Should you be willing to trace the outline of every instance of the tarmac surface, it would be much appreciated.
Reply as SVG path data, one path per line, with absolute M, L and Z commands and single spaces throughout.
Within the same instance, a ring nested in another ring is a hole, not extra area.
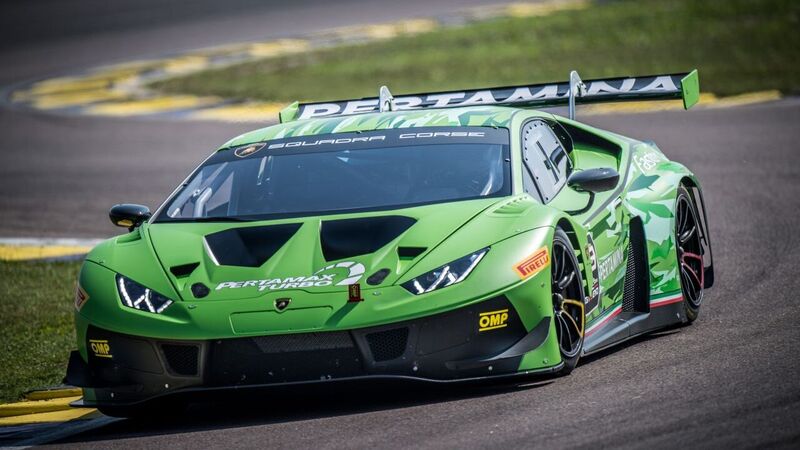
M 60 446 L 79 448 L 316 447 L 320 448 L 413 447 L 438 448 L 510 447 L 720 448 L 765 447 L 797 448 L 800 438 L 800 359 L 795 352 L 800 340 L 800 328 L 796 323 L 800 241 L 796 232 L 800 205 L 800 99 L 732 108 L 585 117 L 587 122 L 634 138 L 654 140 L 670 158 L 684 163 L 698 174 L 705 190 L 714 253 L 716 281 L 694 325 L 643 338 L 585 361 L 568 377 L 522 385 L 426 390 L 390 387 L 342 392 L 301 392 L 279 398 L 254 398 L 246 407 L 239 403 L 197 405 L 186 415 L 163 421 L 120 421 L 65 439 Z M 107 208 L 117 202 L 137 202 L 155 208 L 183 177 L 220 143 L 258 125 L 69 117 L 2 108 L 0 117 L 0 237 L 104 237 L 118 232 L 107 220 Z M 110 27 L 87 23 L 93 3 L 73 1 L 74 9 L 63 17 L 87 22 L 45 32 L 35 27 L 0 47 L 0 85 L 5 86 L 90 65 L 151 56 L 230 41 L 283 36 L 316 28 L 443 13 L 462 2 L 438 0 L 385 3 L 351 0 L 335 6 L 325 1 L 256 3 L 234 0 L 231 13 L 211 6 L 212 0 L 177 1 L 197 11 L 187 15 L 164 11 L 171 20 L 148 18 L 153 2 L 120 2 L 129 7 Z M 7 21 L 41 13 L 18 1 L 0 14 Z

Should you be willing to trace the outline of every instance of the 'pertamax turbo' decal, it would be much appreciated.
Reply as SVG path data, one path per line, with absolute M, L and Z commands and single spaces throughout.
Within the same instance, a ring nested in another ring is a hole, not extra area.
M 494 105 L 556 106 L 568 103 L 569 82 L 514 86 L 485 89 L 429 93 L 394 97 L 394 103 L 397 110 L 409 110 L 427 108 L 440 108 L 470 106 Z M 671 74 L 673 75 L 647 76 L 631 78 L 619 78 L 585 81 L 586 91 L 578 100 L 583 102 L 608 101 L 620 98 L 640 97 L 645 98 L 681 98 L 682 92 L 681 87 L 682 79 L 688 74 Z M 379 111 L 379 98 L 366 98 L 364 99 L 333 102 L 300 104 L 296 118 L 301 120 L 319 117 L 360 114 Z
M 542 247 L 534 252 L 532 255 L 514 266 L 514 269 L 522 279 L 526 279 L 534 275 L 549 265 L 550 261 L 548 249 L 547 247 Z
M 233 281 L 222 282 L 217 285 L 216 290 L 227 289 L 249 288 L 253 287 L 258 289 L 258 291 L 321 287 L 334 285 L 341 286 L 346 286 L 358 283 L 365 271 L 364 264 L 349 261 L 329 265 L 308 276 L 295 276 L 257 280 Z
M 599 267 L 599 274 L 602 279 L 608 278 L 621 264 L 624 258 L 622 249 L 616 248 L 610 255 L 600 262 Z

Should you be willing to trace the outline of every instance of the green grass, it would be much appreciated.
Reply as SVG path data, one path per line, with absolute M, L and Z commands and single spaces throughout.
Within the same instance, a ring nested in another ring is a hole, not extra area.
M 70 350 L 75 348 L 75 338 L 73 320 L 73 299 L 75 282 L 80 266 L 79 262 L 0 262 L 0 362 L 0 402 L 17 400 L 28 389 L 60 384 L 65 374 Z
M 380 84 L 387 84 L 395 94 L 450 89 L 565 80 L 570 69 L 578 69 L 583 79 L 627 75 L 681 72 L 695 67 L 700 70 L 702 91 L 728 95 L 757 90 L 777 89 L 785 93 L 798 92 L 800 76 L 800 2 L 793 0 L 735 0 L 727 1 L 673 0 L 625 0 L 592 4 L 588 9 L 558 12 L 545 17 L 500 19 L 385 41 L 320 50 L 301 55 L 252 62 L 159 82 L 153 86 L 164 91 L 272 101 L 318 100 L 374 96 Z

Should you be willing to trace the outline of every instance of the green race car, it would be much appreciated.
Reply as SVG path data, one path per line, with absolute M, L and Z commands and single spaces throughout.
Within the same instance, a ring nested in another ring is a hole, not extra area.
M 290 105 L 280 115 L 281 123 L 236 137 L 206 159 L 153 215 L 141 205 L 116 205 L 110 212 L 111 220 L 131 232 L 103 242 L 89 253 L 80 273 L 75 300 L 78 350 L 71 353 L 66 382 L 84 388 L 84 404 L 113 415 L 134 415 L 179 393 L 380 379 L 412 380 L 441 383 L 571 372 L 581 357 L 650 331 L 693 321 L 714 278 L 710 242 L 699 181 L 685 166 L 667 159 L 657 147 L 574 121 L 576 103 L 649 99 L 683 99 L 686 109 L 698 100 L 698 72 L 679 74 L 583 81 L 573 71 L 568 82 L 393 97 L 384 86 L 378 98 Z M 569 118 L 532 109 L 569 104 Z

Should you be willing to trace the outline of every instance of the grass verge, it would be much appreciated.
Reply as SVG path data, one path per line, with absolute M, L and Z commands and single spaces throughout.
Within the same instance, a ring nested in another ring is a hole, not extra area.
M 80 266 L 80 262 L 0 262 L 0 317 L 0 396 L 0 402 L 17 400 L 28 389 L 60 384 L 65 374 L 69 351 L 75 347 L 75 336 L 73 326 L 73 299 L 75 282 Z
M 785 93 L 797 92 L 800 85 L 800 60 L 796 57 L 800 42 L 800 2 L 793 0 L 622 0 L 597 2 L 582 10 L 566 10 L 543 17 L 499 19 L 384 41 L 319 50 L 292 56 L 257 61 L 158 82 L 152 86 L 165 92 L 223 96 L 229 98 L 287 102 L 296 100 L 352 98 L 376 95 L 378 85 L 387 84 L 395 94 L 439 90 L 565 80 L 570 69 L 578 69 L 584 79 L 625 75 L 680 72 L 693 68 L 700 69 L 702 90 L 722 96 L 767 89 L 778 89 Z

